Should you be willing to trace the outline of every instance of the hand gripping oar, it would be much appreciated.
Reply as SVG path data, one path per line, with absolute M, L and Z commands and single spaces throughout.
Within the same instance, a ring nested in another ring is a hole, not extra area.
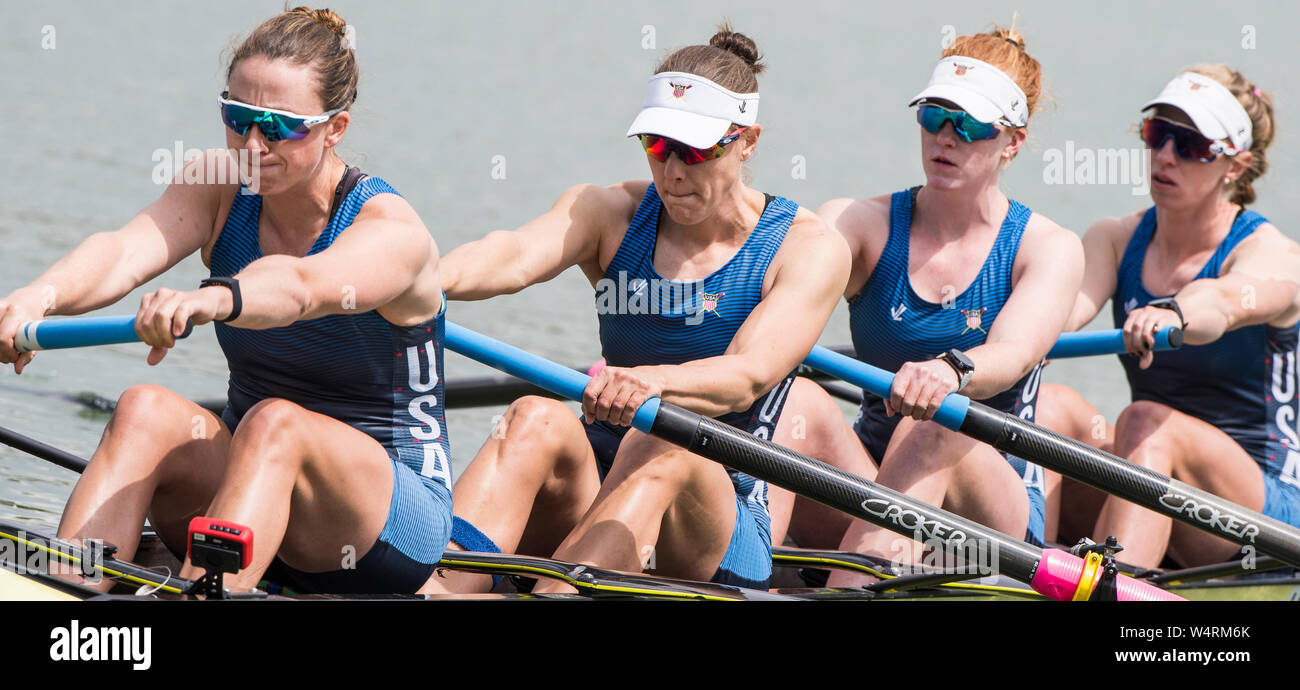
M 136 342 L 140 340 L 135 330 L 135 315 L 115 315 L 31 321 L 21 324 L 15 336 L 15 348 L 20 351 L 30 351 L 56 349 Z M 193 330 L 192 320 L 178 339 L 186 338 Z
M 1110 354 L 1121 354 L 1126 352 L 1122 329 L 1108 329 L 1110 330 L 1063 333 L 1047 355 L 1047 359 L 1080 357 Z M 1166 351 L 1180 348 L 1183 343 L 1183 332 L 1179 327 L 1171 326 L 1155 332 L 1153 351 Z
M 1093 591 L 1103 575 L 1095 563 L 1062 551 L 1038 548 L 801 454 L 763 440 L 727 425 L 652 397 L 638 408 L 631 426 L 674 443 L 697 454 L 792 491 L 905 536 L 937 540 L 956 550 L 971 542 L 987 544 L 997 554 L 1000 571 L 1031 586 L 1052 599 L 1068 600 Z M 590 376 L 448 322 L 446 326 L 446 348 L 574 400 L 580 400 Z M 1114 581 L 1115 597 L 1120 600 L 1182 600 L 1175 594 L 1119 574 Z
M 939 424 L 1027 460 L 1237 544 L 1252 546 L 1261 552 L 1300 568 L 1300 530 L 1169 477 L 997 410 L 953 392 L 948 395 L 932 420 Z M 890 396 L 893 374 L 853 358 L 816 346 L 805 360 L 805 364 L 859 386 L 881 397 Z

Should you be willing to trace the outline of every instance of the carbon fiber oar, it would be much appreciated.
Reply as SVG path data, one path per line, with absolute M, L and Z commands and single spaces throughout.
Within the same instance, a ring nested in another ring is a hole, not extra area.
M 652 397 L 638 409 L 631 426 L 674 443 L 697 454 L 782 487 L 889 530 L 955 550 L 986 547 L 1002 572 L 1059 601 L 1086 597 L 1102 577 L 1095 563 L 1059 550 L 1038 548 L 966 519 L 915 500 L 903 494 L 706 417 Z M 446 348 L 521 378 L 573 400 L 580 400 L 590 376 L 448 322 L 446 323 Z M 1174 594 L 1120 574 L 1115 579 L 1115 596 L 1121 600 L 1182 600 Z
M 1074 479 L 1235 543 L 1256 548 L 1260 552 L 1300 568 L 1300 530 L 1187 484 L 982 404 L 954 392 L 948 395 L 932 421 Z M 816 346 L 805 360 L 805 364 L 859 386 L 881 397 L 889 397 L 894 375 L 865 362 Z

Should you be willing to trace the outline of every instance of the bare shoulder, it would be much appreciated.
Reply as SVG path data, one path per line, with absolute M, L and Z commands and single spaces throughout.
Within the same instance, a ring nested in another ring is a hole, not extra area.
M 1252 264 L 1266 263 L 1277 266 L 1284 266 L 1288 269 L 1289 277 L 1293 279 L 1300 277 L 1300 244 L 1283 233 L 1272 224 L 1267 222 L 1262 224 L 1236 246 L 1225 261 L 1224 270 L 1230 270 L 1235 264 L 1248 261 Z
M 1088 229 L 1085 235 L 1085 241 L 1106 244 L 1112 247 L 1118 257 L 1123 251 L 1146 212 L 1145 208 L 1120 217 L 1104 217 L 1094 222 Z
M 1073 231 L 1062 226 L 1041 213 L 1034 212 L 1027 221 L 1022 243 L 1035 247 L 1047 248 L 1058 251 L 1081 251 L 1081 244 L 1079 236 Z
M 863 199 L 845 198 L 834 199 L 825 203 L 816 212 L 827 224 L 846 240 L 851 251 L 858 253 L 863 247 L 874 244 L 884 246 L 882 237 L 888 234 L 891 203 L 891 194 Z
M 800 207 L 786 235 L 786 239 L 777 255 L 776 260 L 783 264 L 793 262 L 819 267 L 818 270 L 837 271 L 842 267 L 847 270 L 849 259 L 848 245 L 842 235 L 829 227 L 820 216 L 805 208 Z

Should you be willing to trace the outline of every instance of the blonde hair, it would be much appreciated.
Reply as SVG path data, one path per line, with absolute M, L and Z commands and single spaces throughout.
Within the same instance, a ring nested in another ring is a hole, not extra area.
M 1197 64 L 1183 71 L 1194 72 L 1212 78 L 1227 88 L 1244 108 L 1252 123 L 1251 163 L 1239 178 L 1232 183 L 1230 197 L 1231 202 L 1245 206 L 1257 200 L 1252 183 L 1266 172 L 1268 165 L 1265 152 L 1275 138 L 1273 98 L 1269 93 L 1261 90 L 1240 73 L 1223 64 Z

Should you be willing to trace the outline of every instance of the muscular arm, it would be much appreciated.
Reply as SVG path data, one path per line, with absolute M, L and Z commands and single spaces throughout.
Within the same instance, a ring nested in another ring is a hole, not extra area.
M 331 314 L 359 313 L 385 306 L 412 289 L 421 273 L 432 261 L 436 266 L 436 248 L 427 230 L 409 204 L 396 195 L 380 194 L 367 201 L 357 219 L 324 251 L 304 257 L 272 255 L 253 261 L 234 277 L 239 280 L 243 302 L 242 314 L 231 324 L 244 328 L 271 328 Z M 229 292 L 223 288 L 210 288 L 223 297 L 224 303 L 218 313 L 229 314 Z
M 160 197 L 118 230 L 92 234 L 33 281 L 11 295 L 11 299 L 33 301 L 44 308 L 44 313 L 66 315 L 80 314 L 115 303 L 135 288 L 159 275 L 202 247 L 211 234 L 221 193 L 220 186 L 172 182 Z M 187 163 L 186 168 L 205 165 L 201 156 Z M 183 179 L 184 171 L 176 179 Z
M 1219 278 L 1194 280 L 1177 293 L 1176 299 L 1188 324 L 1184 332 L 1186 342 L 1192 346 L 1213 342 L 1227 332 L 1241 327 L 1284 320 L 1294 321 L 1294 316 L 1300 312 L 1300 246 L 1269 225 L 1262 227 L 1251 237 L 1241 243 L 1231 255 Z
M 746 409 L 801 362 L 820 336 L 847 282 L 850 260 L 845 241 L 816 218 L 809 215 L 796 234 L 793 229 L 786 242 L 797 237 L 797 242 L 783 249 L 784 257 L 769 291 L 739 329 L 723 355 L 672 366 L 640 367 L 662 383 L 662 399 L 709 417 Z
M 1082 243 L 1084 262 L 1084 272 L 1081 286 L 1074 301 L 1072 310 L 1064 326 L 1064 331 L 1077 331 L 1092 321 L 1111 297 L 1116 289 L 1119 258 L 1117 250 L 1117 237 L 1124 235 L 1126 227 L 1131 231 L 1133 219 L 1105 218 L 1096 222 L 1083 237 Z
M 1076 299 L 1083 276 L 1083 251 L 1078 238 L 1073 233 L 1043 219 L 1044 226 L 1037 232 L 1026 232 L 1019 250 L 1026 263 L 1011 295 L 997 317 L 985 343 L 966 352 L 975 365 L 975 372 L 963 393 L 974 399 L 987 398 L 1009 388 L 1039 363 L 1056 341 L 1066 320 L 1070 306 Z
M 458 247 L 444 257 L 441 268 L 444 288 L 449 298 L 457 300 L 477 300 L 517 292 L 528 286 L 552 279 L 571 266 L 595 261 L 602 229 L 627 222 L 620 214 L 627 208 L 630 198 L 622 185 L 605 188 L 594 185 L 580 185 L 566 190 L 549 211 L 515 230 L 492 232 L 480 239 Z

